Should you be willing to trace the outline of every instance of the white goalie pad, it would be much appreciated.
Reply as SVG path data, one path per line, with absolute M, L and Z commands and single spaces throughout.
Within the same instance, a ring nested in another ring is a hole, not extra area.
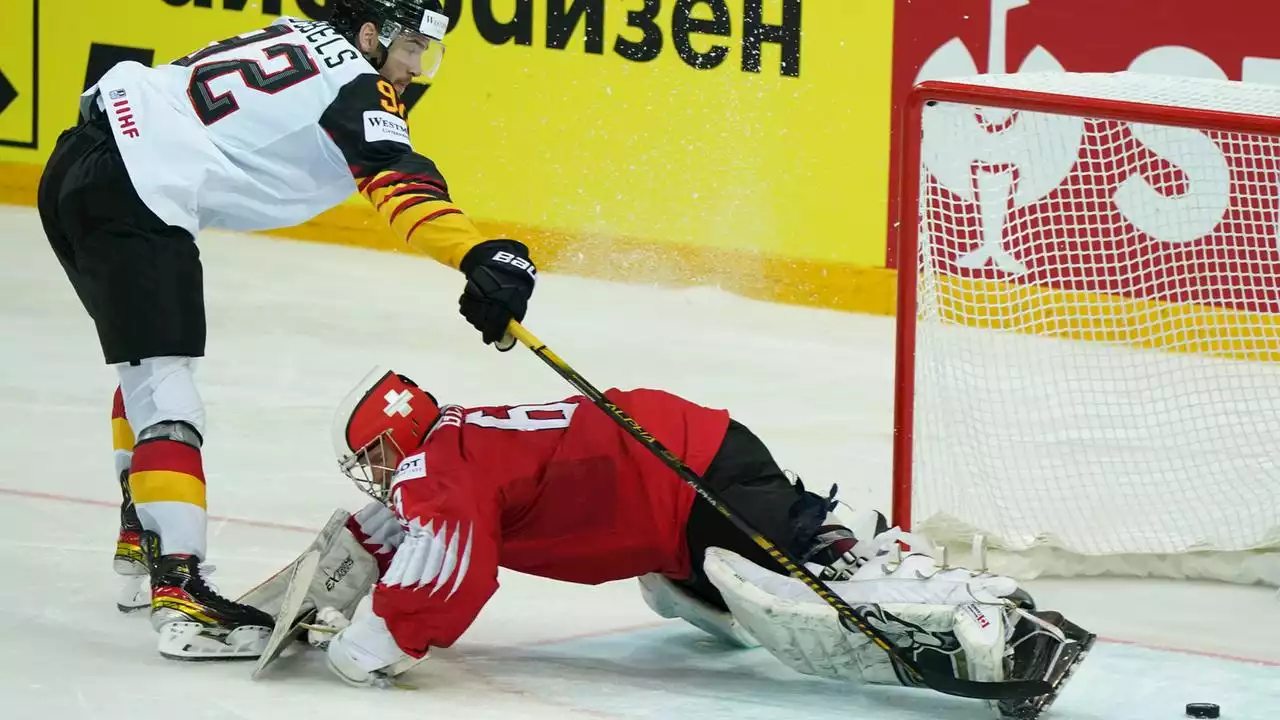
M 274 618 L 274 627 L 259 657 L 251 676 L 255 680 L 260 679 L 268 667 L 281 656 L 286 646 L 297 636 L 304 618 L 311 617 L 299 612 L 306 600 L 306 595 L 318 569 L 320 551 L 313 549 L 306 552 L 293 564 L 288 579 L 279 599 L 279 607 Z M 339 611 L 330 609 L 334 614 Z
M 379 572 L 377 564 L 366 548 L 362 546 L 345 526 L 350 514 L 340 509 L 335 511 L 314 541 L 298 558 L 304 557 L 313 550 L 319 550 L 320 556 L 317 570 L 300 609 L 300 614 L 322 607 L 334 607 L 349 616 L 361 598 L 366 595 L 377 580 Z M 297 559 L 240 598 L 239 602 L 247 603 L 274 616 L 278 613 L 282 599 Z
M 687 593 L 668 578 L 660 574 L 650 573 L 638 578 L 643 599 L 650 608 L 661 617 L 682 619 L 730 646 L 741 648 L 753 648 L 761 645 L 730 613 L 713 606 Z
M 915 555 L 889 567 L 888 556 L 878 557 L 860 568 L 851 580 L 827 583 L 841 598 L 868 616 L 869 622 L 922 663 L 935 667 L 949 666 L 958 678 L 994 681 L 1004 679 L 1006 636 L 1005 602 L 1001 598 L 1018 587 L 1013 580 L 959 569 L 938 569 L 929 556 Z M 782 663 L 803 674 L 848 681 L 883 684 L 905 684 L 888 655 L 862 634 L 844 629 L 835 610 L 799 580 L 765 569 L 728 550 L 709 548 L 703 567 L 725 600 L 735 619 Z

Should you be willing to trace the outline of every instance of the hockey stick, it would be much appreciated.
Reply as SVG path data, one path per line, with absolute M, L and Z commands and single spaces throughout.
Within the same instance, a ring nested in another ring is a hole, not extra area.
M 1034 697 L 1049 694 L 1054 690 L 1049 682 L 1037 680 L 1021 680 L 1001 682 L 984 682 L 963 680 L 941 673 L 924 669 L 884 635 L 869 623 L 866 616 L 848 604 L 785 549 L 778 547 L 742 518 L 688 466 L 621 409 L 611 402 L 597 389 L 518 322 L 512 319 L 507 331 L 540 358 L 570 384 L 675 472 L 706 501 L 765 551 L 793 577 L 800 580 L 837 611 L 845 629 L 862 633 L 883 650 L 911 676 L 930 688 L 941 693 L 970 698 L 999 700 Z

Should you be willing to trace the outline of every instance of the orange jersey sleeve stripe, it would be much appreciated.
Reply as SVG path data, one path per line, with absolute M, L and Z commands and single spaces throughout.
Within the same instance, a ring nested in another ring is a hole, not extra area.
M 373 176 L 359 181 L 358 186 L 359 191 L 366 195 L 371 195 L 374 191 L 394 186 L 411 184 L 422 185 L 431 189 L 437 194 L 443 195 L 447 194 L 446 188 L 441 184 L 419 174 L 411 174 L 393 171 L 382 171 Z
M 472 248 L 487 239 L 478 230 L 467 216 L 455 207 L 439 207 L 432 203 L 424 203 L 407 210 L 398 217 L 395 224 L 409 228 L 404 231 L 411 245 L 431 254 L 439 261 L 454 268 L 459 268 L 463 259 Z
M 398 184 L 391 188 L 390 198 L 407 193 L 413 193 L 436 197 L 444 197 L 448 195 L 443 187 L 438 184 L 425 180 L 421 180 L 414 182 L 406 182 Z
M 443 264 L 457 269 L 468 251 L 476 245 L 487 240 L 461 210 L 449 200 L 410 193 L 395 195 L 399 186 L 387 186 L 375 187 L 371 185 L 366 196 L 391 225 L 393 231 L 413 248 L 430 256 Z
M 424 202 L 437 202 L 452 205 L 447 199 L 427 195 L 411 194 L 389 195 L 376 203 L 375 207 L 382 214 L 392 220 L 408 206 Z
M 394 208 L 389 209 L 388 218 L 393 223 L 400 213 L 416 205 L 426 202 L 430 202 L 432 198 L 420 196 L 401 199 Z
M 434 211 L 417 220 L 417 222 L 410 228 L 409 233 L 416 231 L 422 224 L 433 221 L 448 214 L 461 214 L 461 211 L 456 208 L 445 207 Z
M 374 206 L 379 211 L 383 210 L 388 202 L 400 197 L 423 196 L 449 203 L 448 195 L 443 188 L 430 184 L 422 182 L 420 178 L 411 178 L 400 173 L 383 172 L 377 176 L 377 180 L 366 187 L 362 193 Z M 417 189 L 410 190 L 412 186 L 417 186 Z
M 394 186 L 376 204 L 376 209 L 380 211 L 389 203 L 414 198 L 420 198 L 430 200 L 440 200 L 445 201 L 449 199 L 442 193 L 434 192 L 430 186 L 419 184 L 407 185 L 403 184 Z
M 206 485 L 201 479 L 185 473 L 166 470 L 153 470 L 139 472 L 135 470 L 129 477 L 130 488 L 134 502 L 139 505 L 156 502 L 180 502 L 206 508 Z
M 131 470 L 135 472 L 160 471 L 170 471 L 192 476 L 203 484 L 204 478 L 200 451 L 184 443 L 165 439 L 148 440 L 136 447 Z

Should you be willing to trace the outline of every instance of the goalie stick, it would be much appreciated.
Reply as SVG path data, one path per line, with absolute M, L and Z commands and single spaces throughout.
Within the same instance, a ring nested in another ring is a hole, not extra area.
M 867 621 L 867 617 L 849 605 L 791 554 L 766 538 L 723 501 L 719 494 L 708 487 L 697 474 L 619 407 L 612 403 L 597 389 L 514 318 L 508 325 L 508 332 L 536 355 L 671 469 L 700 496 L 764 550 L 793 577 L 800 580 L 838 612 L 842 626 L 851 632 L 860 632 L 885 652 L 909 675 L 935 691 L 961 697 L 992 700 L 1007 700 L 1051 695 L 1055 688 L 1044 680 L 1019 680 L 1000 682 L 987 682 L 964 680 L 922 667 Z
M 281 654 L 290 641 L 294 639 L 305 629 L 302 625 L 314 615 L 314 609 L 300 616 L 298 614 L 306 598 L 308 590 L 317 571 L 321 554 L 319 549 L 312 549 L 301 556 L 293 565 L 289 583 L 282 596 L 280 608 L 276 615 L 273 631 L 252 672 L 252 679 L 259 680 L 263 673 Z

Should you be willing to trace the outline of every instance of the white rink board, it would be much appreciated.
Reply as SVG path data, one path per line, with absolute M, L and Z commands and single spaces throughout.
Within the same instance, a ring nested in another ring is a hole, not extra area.
M 115 380 L 101 363 L 94 333 L 45 242 L 33 210 L 0 207 L 0 409 L 6 420 L 0 443 L 7 468 L 0 481 L 0 637 L 0 694 L 4 719 L 237 720 L 349 717 L 406 718 L 861 718 L 891 720 L 988 718 L 980 704 L 899 689 L 859 689 L 795 675 L 759 651 L 723 652 L 680 623 L 660 621 L 645 608 L 633 581 L 581 588 L 503 572 L 498 595 L 457 647 L 441 652 L 408 675 L 418 691 L 359 692 L 328 676 L 315 652 L 284 659 L 271 679 L 249 681 L 250 664 L 173 663 L 157 656 L 147 619 L 115 612 L 110 562 L 118 497 L 110 468 L 109 399 Z M 209 536 L 215 578 L 228 594 L 240 593 L 299 552 L 335 505 L 358 506 L 363 497 L 335 471 L 328 438 L 332 407 L 371 365 L 382 362 L 414 377 L 443 399 L 466 403 L 546 401 L 573 393 L 543 365 L 521 349 L 502 355 L 485 348 L 456 314 L 457 275 L 420 258 L 209 232 L 203 239 L 212 354 L 198 372 L 210 419 L 206 454 L 211 515 Z M 528 327 L 598 386 L 661 386 L 707 404 L 726 406 L 768 442 L 783 465 L 796 469 L 817 490 L 837 481 L 847 502 L 884 506 L 888 498 L 892 389 L 892 320 L 750 302 L 710 289 L 668 290 L 543 275 Z M 1040 600 L 1106 637 L 1280 662 L 1280 609 L 1266 588 L 1129 580 L 1038 581 L 1030 586 Z M 1052 715 L 1063 720 L 1178 718 L 1186 701 L 1218 701 L 1227 720 L 1272 718 L 1280 704 L 1280 667 L 1101 642 Z

